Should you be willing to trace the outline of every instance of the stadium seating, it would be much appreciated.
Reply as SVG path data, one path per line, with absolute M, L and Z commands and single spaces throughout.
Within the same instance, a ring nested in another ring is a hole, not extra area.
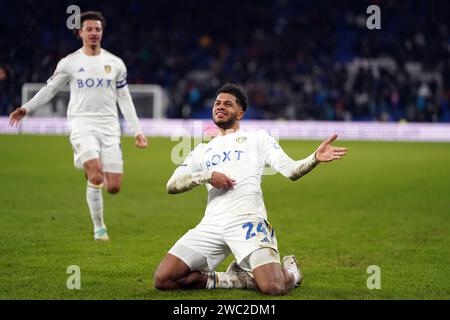
M 173 118 L 206 118 L 210 116 L 209 108 L 215 91 L 222 83 L 230 81 L 243 84 L 249 93 L 251 102 L 248 117 L 256 119 L 344 120 L 442 122 L 450 122 L 450 87 L 449 30 L 450 3 L 446 1 L 381 1 L 382 30 L 367 30 L 366 25 L 366 7 L 374 1 L 348 1 L 340 3 L 321 0 L 300 2 L 296 0 L 260 1 L 256 0 L 236 1 L 157 1 L 139 1 L 77 2 L 83 11 L 94 9 L 102 11 L 107 19 L 107 24 L 103 47 L 122 57 L 129 68 L 129 83 L 155 83 L 164 87 L 170 99 L 167 116 Z M 52 73 L 59 59 L 80 46 L 66 26 L 66 9 L 70 1 L 54 1 L 48 0 L 23 2 L 0 0 L 2 9 L 0 13 L 0 65 L 6 65 L 10 70 L 8 107 L 0 108 L 3 115 L 20 103 L 20 89 L 23 82 L 44 82 Z M 1 85 L 2 95 L 6 95 L 6 86 Z

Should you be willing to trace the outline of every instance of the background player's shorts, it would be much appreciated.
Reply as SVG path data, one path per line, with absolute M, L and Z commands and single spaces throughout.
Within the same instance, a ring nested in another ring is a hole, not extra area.
M 120 137 L 116 136 L 105 135 L 97 132 L 92 132 L 81 135 L 71 136 L 70 139 L 74 153 L 74 164 L 77 169 L 82 169 L 85 162 L 94 159 L 100 159 L 102 164 L 103 172 L 116 173 L 120 174 L 123 173 L 123 161 L 120 141 Z
M 244 269 L 249 270 L 250 266 L 246 258 L 255 251 L 262 248 L 269 248 L 274 250 L 278 253 L 277 241 L 273 228 L 266 220 L 253 215 L 245 215 L 237 217 L 230 217 L 209 219 L 206 217 L 193 229 L 189 230 L 169 251 L 169 253 L 176 256 L 186 263 L 192 271 L 214 271 L 223 260 L 231 253 L 235 256 L 237 263 Z M 206 264 L 199 260 L 206 259 Z M 182 250 L 187 247 L 190 250 Z M 202 265 L 202 269 L 197 268 Z M 198 253 L 194 256 L 193 252 Z

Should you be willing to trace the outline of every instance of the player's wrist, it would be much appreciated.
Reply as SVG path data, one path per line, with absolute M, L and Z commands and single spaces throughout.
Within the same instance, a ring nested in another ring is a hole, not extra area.
M 29 108 L 26 107 L 26 106 L 22 106 L 17 109 L 24 113 L 25 116 L 30 110 L 29 109 Z
M 317 162 L 317 164 L 321 162 L 317 157 L 317 154 L 318 150 L 317 150 L 309 157 L 312 157 L 312 159 L 316 164 Z
M 138 131 L 140 132 L 135 133 L 134 137 L 136 138 L 140 135 L 144 135 L 142 131 Z

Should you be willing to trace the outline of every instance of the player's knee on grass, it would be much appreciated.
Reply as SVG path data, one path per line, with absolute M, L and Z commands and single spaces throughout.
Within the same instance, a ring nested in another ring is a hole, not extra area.
M 165 258 L 158 267 L 154 275 L 154 279 L 153 283 L 155 288 L 162 291 L 174 289 L 177 280 L 173 273 L 163 266 L 167 258 Z
M 157 271 L 154 276 L 154 283 L 153 283 L 155 288 L 162 291 L 169 290 L 170 288 L 170 280 L 166 277 L 163 276 Z
M 177 288 L 177 280 L 179 279 L 175 279 L 170 275 L 164 272 L 162 272 L 158 269 L 155 273 L 154 278 L 154 287 L 159 290 L 164 291 L 169 290 L 173 290 Z
M 198 288 L 198 283 L 201 282 L 201 274 L 196 272 L 191 272 L 191 269 L 179 258 L 169 253 L 168 253 L 161 262 L 156 271 L 154 275 L 154 286 L 159 290 L 170 290 L 181 289 Z
M 287 290 L 285 282 L 285 277 L 278 262 L 274 262 L 277 260 L 270 261 L 266 259 L 267 263 L 262 264 L 252 269 L 256 284 L 260 291 L 264 294 L 277 296 L 286 294 L 288 290 Z M 264 251 L 270 254 L 269 248 L 264 250 L 258 250 L 262 253 L 266 253 Z M 253 259 L 253 265 L 261 259 L 257 260 Z M 261 258 L 262 257 L 266 256 L 260 254 Z
M 268 280 L 270 281 L 259 282 L 261 283 L 256 282 L 258 287 L 262 293 L 268 295 L 277 296 L 286 294 L 287 291 L 283 282 L 282 281 L 278 281 Z
M 265 271 L 261 272 L 263 267 L 258 270 L 254 270 L 255 281 L 259 289 L 263 294 L 275 296 L 283 295 L 287 293 L 287 291 L 281 269 L 279 271 L 272 268 L 277 266 L 269 266 Z

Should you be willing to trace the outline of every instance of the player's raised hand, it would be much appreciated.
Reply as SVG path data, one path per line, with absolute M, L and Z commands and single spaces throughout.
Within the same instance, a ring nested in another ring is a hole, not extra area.
M 224 174 L 219 172 L 214 171 L 211 176 L 211 180 L 210 184 L 214 187 L 218 189 L 221 189 L 228 190 L 233 188 L 233 186 L 236 182 L 235 180 L 231 179 Z
M 14 126 L 16 127 L 26 114 L 27 112 L 25 108 L 19 107 L 21 108 L 18 108 L 10 114 L 9 120 L 9 124 L 12 128 Z
M 339 160 L 343 158 L 346 154 L 348 150 L 347 148 L 338 147 L 334 147 L 330 144 L 336 140 L 337 136 L 338 135 L 334 134 L 326 140 L 322 142 L 317 150 L 316 155 L 316 159 L 321 162 L 329 162 L 335 160 Z
M 136 139 L 135 143 L 138 148 L 146 148 L 148 144 L 148 143 L 147 139 L 144 134 L 140 133 L 136 135 Z

